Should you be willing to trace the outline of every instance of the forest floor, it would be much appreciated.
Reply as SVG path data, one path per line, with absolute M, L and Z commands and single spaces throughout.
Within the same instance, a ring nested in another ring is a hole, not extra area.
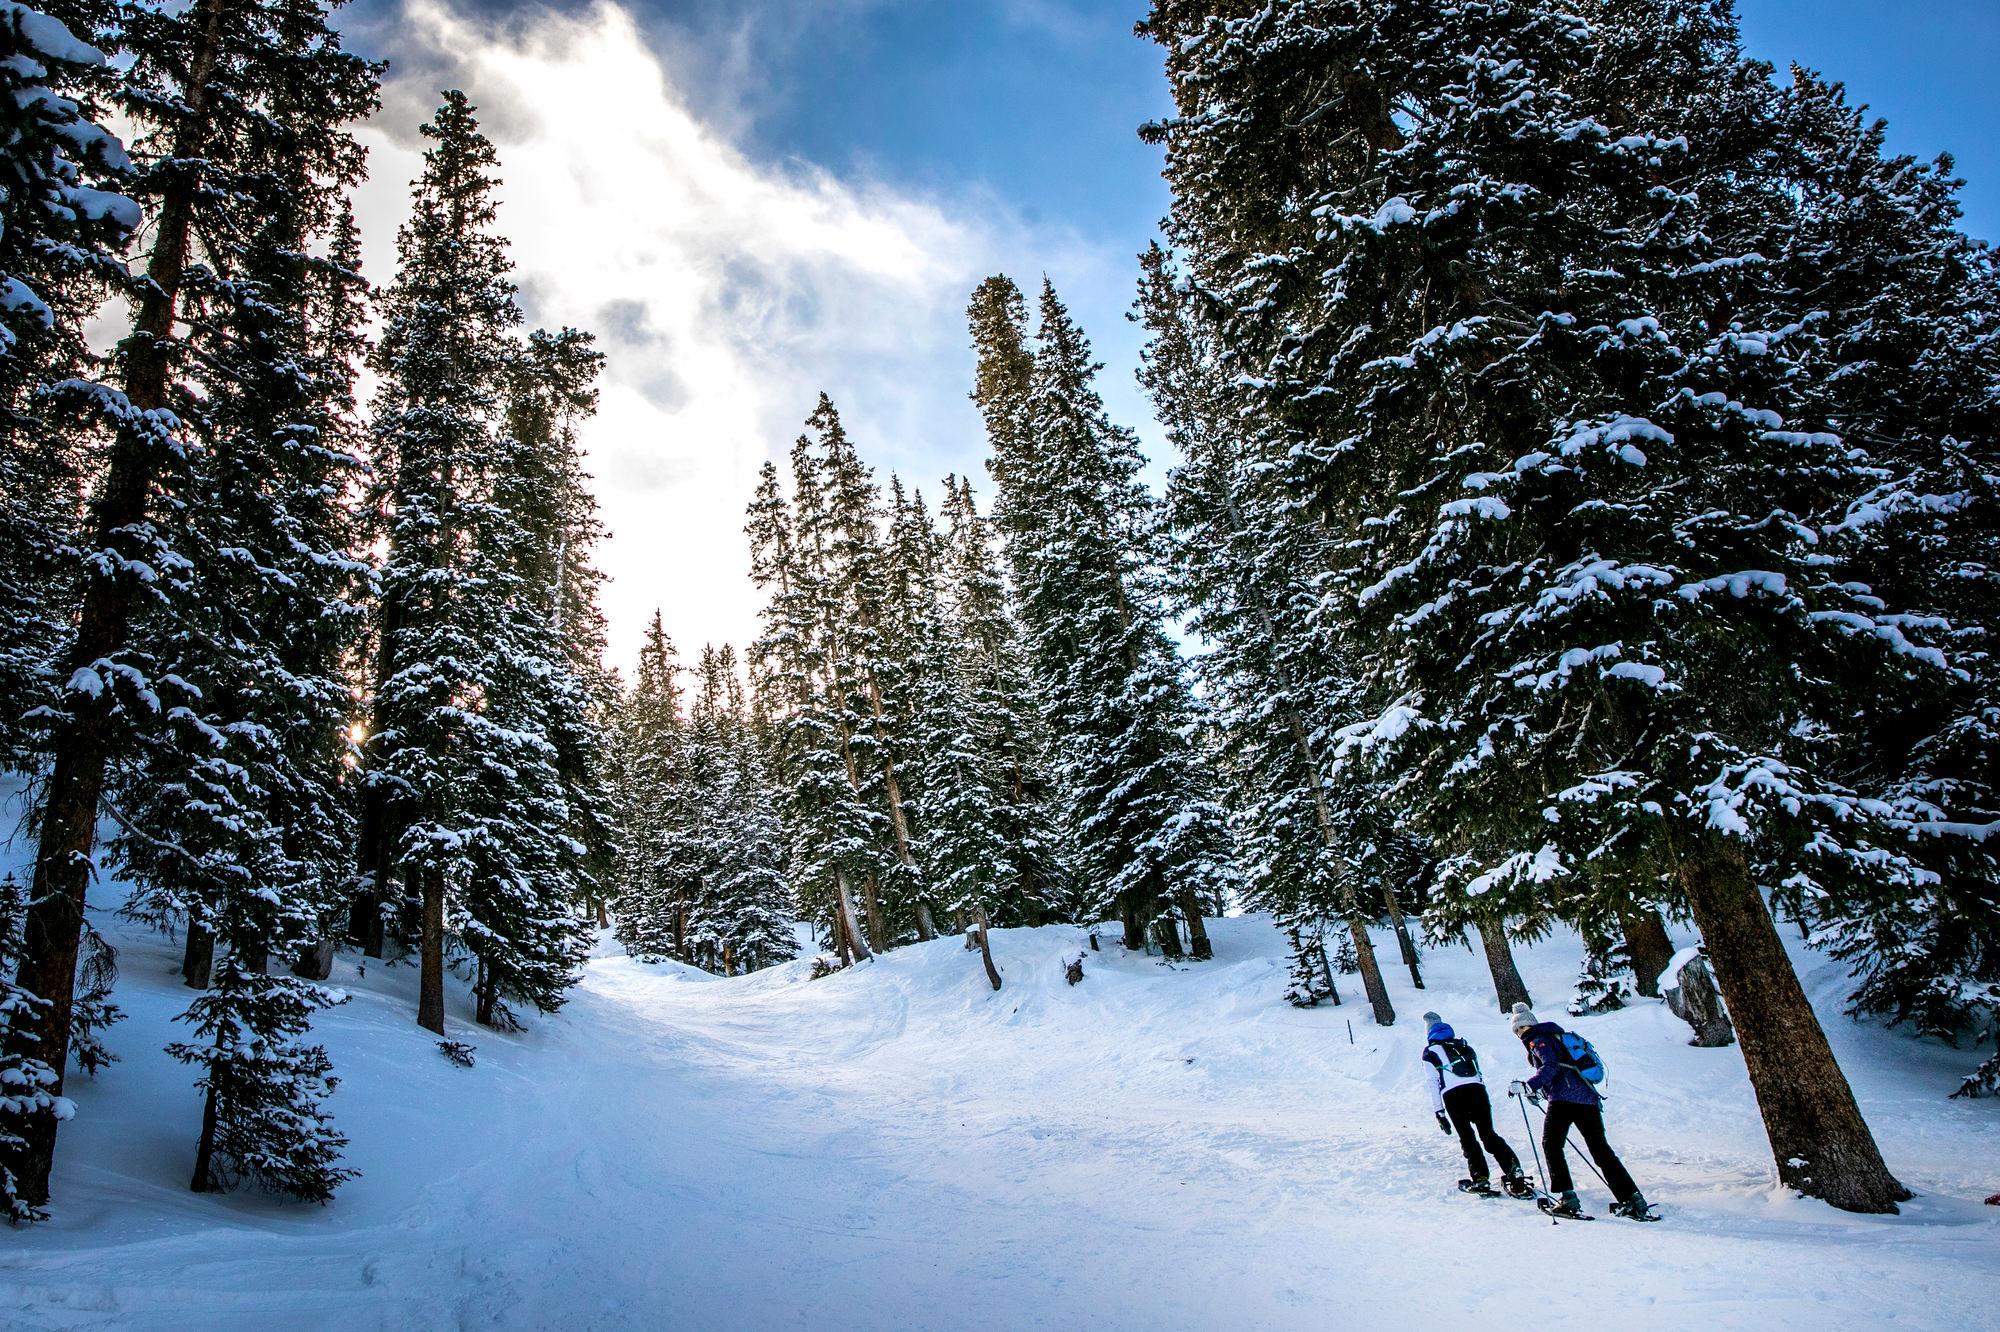
M 1398 1023 L 1377 1029 L 1351 980 L 1342 1006 L 1299 1011 L 1284 1004 L 1284 944 L 1267 917 L 1214 922 L 1216 961 L 1183 966 L 1089 946 L 1077 927 L 994 932 L 1005 989 L 990 991 L 976 956 L 948 938 L 811 982 L 805 960 L 738 980 L 632 961 L 605 944 L 567 1008 L 514 1036 L 474 1028 L 463 993 L 452 995 L 454 1035 L 478 1045 L 476 1068 L 452 1067 L 413 1021 L 414 970 L 341 958 L 334 981 L 353 997 L 317 1023 L 343 1083 L 330 1102 L 359 1174 L 326 1209 L 185 1191 L 198 1115 L 192 1072 L 160 1053 L 186 1000 L 171 942 L 100 919 L 121 948 L 123 1021 L 108 1036 L 122 1062 L 70 1085 L 80 1113 L 63 1131 L 53 1219 L 0 1241 L 0 1324 L 25 1328 L 1312 1328 L 1595 1323 L 1609 1328 L 1990 1326 L 2000 1265 L 2000 1209 L 1978 1201 L 2000 1187 L 2000 1104 L 1946 1099 L 1975 1056 L 1839 1017 L 1840 971 L 1810 952 L 1798 959 L 1889 1163 L 1918 1196 L 1898 1217 L 1853 1217 L 1778 1190 L 1738 1050 L 1689 1048 L 1687 1028 L 1653 1001 L 1572 1023 L 1591 1037 L 1611 1069 L 1610 1137 L 1666 1221 L 1553 1225 L 1528 1203 L 1461 1196 L 1456 1141 L 1437 1132 L 1416 1067 L 1422 1010 L 1435 1007 L 1484 1052 L 1501 1132 L 1528 1158 L 1519 1106 L 1503 1093 L 1519 1062 L 1479 959 L 1461 947 L 1426 952 L 1426 991 L 1390 967 Z M 1579 959 L 1575 939 L 1560 935 L 1519 955 L 1543 1016 L 1560 1018 Z M 1611 1200 L 1579 1162 L 1585 1204 L 1600 1215 Z M 1068 987 L 1062 965 L 1082 951 L 1086 978 Z

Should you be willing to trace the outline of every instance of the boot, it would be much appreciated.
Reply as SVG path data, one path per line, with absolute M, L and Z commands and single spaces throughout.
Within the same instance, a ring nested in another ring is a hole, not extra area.
M 1526 1199 L 1534 1197 L 1534 1188 L 1519 1169 L 1503 1174 L 1502 1186 L 1509 1196 L 1519 1199 Z
M 1543 1198 L 1539 1204 L 1543 1210 L 1556 1217 L 1580 1217 L 1584 1215 L 1578 1196 L 1573 1190 L 1566 1190 L 1557 1198 Z
M 1636 1220 L 1644 1220 L 1651 1219 L 1649 1205 L 1641 1192 L 1636 1191 L 1626 1199 L 1613 1205 L 1611 1212 L 1615 1215 Z

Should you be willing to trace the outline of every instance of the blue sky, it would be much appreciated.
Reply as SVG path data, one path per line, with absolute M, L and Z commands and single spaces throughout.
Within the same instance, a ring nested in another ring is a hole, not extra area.
M 393 59 L 383 112 L 368 130 L 374 174 L 360 208 L 372 273 L 386 281 L 419 145 L 414 133 L 444 86 L 465 87 L 481 108 L 502 159 L 502 210 L 531 320 L 593 329 L 608 354 L 603 413 L 586 437 L 612 539 L 602 550 L 615 661 L 626 662 L 654 605 L 682 644 L 745 639 L 756 630 L 740 517 L 760 461 L 782 455 L 822 387 L 832 393 L 866 456 L 926 487 L 951 470 L 985 481 L 962 307 L 980 276 L 1006 270 L 1027 288 L 1049 273 L 1108 364 L 1101 382 L 1113 415 L 1155 438 L 1131 374 L 1141 337 L 1126 319 L 1140 250 L 1168 205 L 1156 150 L 1138 141 L 1136 126 L 1170 109 L 1155 49 L 1131 33 L 1145 0 L 626 0 L 561 0 L 552 8 L 510 0 L 360 0 L 344 23 L 357 48 Z M 1797 60 L 1841 81 L 1891 123 L 1891 147 L 1927 157 L 1949 149 L 1966 177 L 1967 230 L 2000 237 L 2000 90 L 1987 67 L 2000 45 L 2000 0 L 1738 0 L 1751 52 L 1781 67 Z

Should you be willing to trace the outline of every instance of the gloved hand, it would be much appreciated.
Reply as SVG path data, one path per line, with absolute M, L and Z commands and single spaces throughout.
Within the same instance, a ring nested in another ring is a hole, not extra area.
M 1436 1119 L 1441 1131 L 1449 1135 L 1452 1131 L 1446 1115 L 1442 1111 L 1434 1112 Z

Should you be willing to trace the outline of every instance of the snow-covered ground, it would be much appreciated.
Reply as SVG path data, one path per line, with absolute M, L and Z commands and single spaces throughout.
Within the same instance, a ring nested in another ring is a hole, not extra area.
M 1344 1007 L 1299 1012 L 1283 1004 L 1283 945 L 1267 918 L 1214 923 L 1217 961 L 1182 968 L 1112 952 L 1088 953 L 1083 984 L 1066 986 L 1061 967 L 1085 945 L 1074 927 L 995 932 L 1006 989 L 990 992 L 976 957 L 945 939 L 815 982 L 800 963 L 734 981 L 600 952 L 569 1008 L 518 1037 L 478 1031 L 455 996 L 455 1034 L 479 1046 L 475 1069 L 451 1067 L 412 1021 L 412 971 L 342 960 L 336 978 L 354 998 L 319 1022 L 343 1082 L 331 1103 L 361 1174 L 328 1209 L 186 1193 L 197 1111 L 190 1072 L 159 1053 L 184 1000 L 170 943 L 124 929 L 116 1066 L 71 1085 L 81 1113 L 64 1131 L 55 1220 L 0 1241 L 0 1322 L 10 1328 L 1280 1328 L 1575 1325 L 1614 1327 L 1990 1327 L 2000 1266 L 2000 1210 L 1977 1201 L 2000 1186 L 2000 1105 L 1946 1100 L 1969 1057 L 1837 1018 L 1838 972 L 1808 953 L 1800 960 L 1892 1168 L 1921 1195 L 1899 1218 L 1858 1218 L 1776 1192 L 1739 1053 L 1688 1048 L 1685 1027 L 1653 1002 L 1579 1022 L 1612 1067 L 1611 1137 L 1667 1221 L 1552 1225 L 1525 1203 L 1460 1196 L 1456 1141 L 1437 1132 L 1413 1070 L 1422 1009 L 1437 1007 L 1503 1071 L 1517 1061 L 1478 961 L 1464 949 L 1428 953 L 1428 991 L 1392 970 L 1400 1023 L 1377 1030 L 1354 992 Z M 1521 951 L 1522 968 L 1546 1016 L 1559 1015 L 1578 956 L 1573 939 Z M 1517 1105 L 1496 1095 L 1501 1130 L 1527 1155 Z M 1591 1211 L 1610 1200 L 1578 1164 Z

